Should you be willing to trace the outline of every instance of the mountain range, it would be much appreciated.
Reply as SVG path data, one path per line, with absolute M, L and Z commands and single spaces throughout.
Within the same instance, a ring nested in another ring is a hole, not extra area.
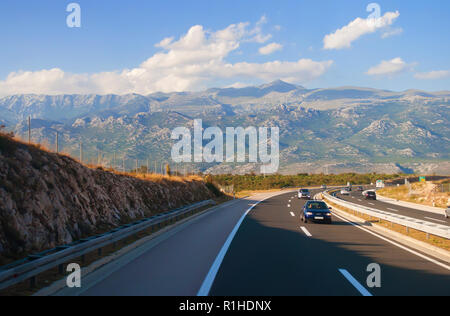
M 280 159 L 282 173 L 355 171 L 360 172 L 419 172 L 450 174 L 450 129 L 449 125 L 450 91 L 430 92 L 411 90 L 401 92 L 355 87 L 344 87 L 325 89 L 310 89 L 280 81 L 276 81 L 265 85 L 240 88 L 217 88 L 199 92 L 156 93 L 144 96 L 135 94 L 121 95 L 16 95 L 0 98 L 0 122 L 19 136 L 26 138 L 28 127 L 27 118 L 31 116 L 32 139 L 53 149 L 57 131 L 62 150 L 78 158 L 80 140 L 83 144 L 83 156 L 86 161 L 110 165 L 116 152 L 116 167 L 124 156 L 128 168 L 134 168 L 136 158 L 143 164 L 149 159 L 151 166 L 170 161 L 170 151 L 174 142 L 170 138 L 171 131 L 178 126 L 192 127 L 193 119 L 202 119 L 204 127 L 213 126 L 225 127 L 276 126 L 280 128 Z M 201 171 L 227 173 L 245 173 L 259 170 L 256 165 L 210 164 L 188 166 Z

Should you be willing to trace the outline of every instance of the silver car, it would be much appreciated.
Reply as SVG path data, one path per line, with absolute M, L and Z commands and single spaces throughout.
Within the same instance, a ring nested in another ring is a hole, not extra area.
M 447 206 L 447 208 L 445 212 L 445 216 L 446 218 L 450 218 L 450 206 Z

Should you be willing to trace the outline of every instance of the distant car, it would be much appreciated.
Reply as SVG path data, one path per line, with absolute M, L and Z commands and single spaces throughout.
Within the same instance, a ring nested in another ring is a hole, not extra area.
M 343 195 L 350 195 L 350 190 L 349 192 L 348 188 L 344 188 L 346 189 L 341 189 L 340 194 Z
M 447 208 L 445 212 L 445 216 L 447 219 L 450 218 L 450 206 L 447 206 Z
M 328 189 L 327 188 L 327 184 L 326 186 L 325 184 L 320 187 L 324 190 Z
M 307 189 L 300 189 L 298 192 L 298 197 L 299 199 L 303 199 L 308 198 L 306 199 L 311 199 L 311 194 L 309 190 Z
M 375 200 L 377 199 L 376 194 L 374 191 L 368 191 L 364 192 L 364 194 L 365 199 L 369 200 L 367 199 Z
M 314 222 L 319 221 L 317 222 L 322 222 L 330 224 L 332 223 L 332 217 L 331 208 L 327 206 L 326 202 L 320 201 L 309 201 L 305 203 L 301 217 L 301 219 L 305 224 L 310 220 Z
M 357 191 L 361 192 L 365 190 L 364 189 L 362 186 L 359 186 L 357 189 Z

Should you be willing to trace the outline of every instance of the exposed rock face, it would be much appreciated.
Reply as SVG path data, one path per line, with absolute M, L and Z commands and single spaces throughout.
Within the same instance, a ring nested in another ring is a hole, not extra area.
M 90 169 L 78 163 L 71 158 L 50 153 L 19 143 L 0 135 L 0 257 L 12 257 L 72 242 L 74 240 L 108 230 L 130 221 L 210 198 L 212 194 L 201 180 L 162 179 L 144 180 L 103 171 Z

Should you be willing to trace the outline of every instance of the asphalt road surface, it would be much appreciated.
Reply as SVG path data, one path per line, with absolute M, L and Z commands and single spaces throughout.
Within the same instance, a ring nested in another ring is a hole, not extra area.
M 287 295 L 363 295 L 339 270 L 345 270 L 372 295 L 450 295 L 450 270 L 411 253 L 354 226 L 334 215 L 332 225 L 309 223 L 305 225 L 300 220 L 300 211 L 305 201 L 298 200 L 293 194 L 286 194 L 271 199 L 261 204 L 246 218 L 225 257 L 210 292 L 211 295 L 254 295 L 258 296 Z M 377 263 L 381 268 L 381 288 L 369 289 L 366 285 L 366 280 L 370 273 L 366 271 L 370 263 Z
M 296 296 L 353 295 L 450 295 L 450 267 L 435 259 L 410 250 L 381 237 L 357 227 L 336 216 L 332 225 L 309 223 L 304 225 L 300 220 L 300 212 L 305 200 L 298 200 L 295 191 L 265 199 L 271 195 L 265 194 L 232 203 L 181 226 L 114 264 L 106 266 L 83 279 L 81 290 L 64 289 L 57 295 L 168 295 L 181 296 L 185 295 L 252 296 L 276 296 L 281 295 Z M 371 272 L 367 272 L 368 264 L 377 263 L 381 269 L 381 288 L 370 288 L 366 281 Z

